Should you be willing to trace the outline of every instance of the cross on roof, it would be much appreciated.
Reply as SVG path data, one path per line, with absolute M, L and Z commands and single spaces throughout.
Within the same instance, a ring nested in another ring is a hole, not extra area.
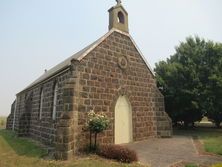
M 121 0 L 116 0 L 117 4 L 121 4 Z

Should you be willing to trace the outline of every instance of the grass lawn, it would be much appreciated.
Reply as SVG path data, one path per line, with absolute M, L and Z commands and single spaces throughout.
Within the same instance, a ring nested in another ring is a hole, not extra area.
M 220 155 L 222 155 L 222 129 L 208 128 L 197 128 L 193 130 L 176 130 L 175 129 L 174 134 L 181 135 L 197 136 L 199 140 L 203 143 L 205 151 L 208 152 Z
M 40 148 L 31 141 L 27 140 L 28 139 L 17 138 L 15 134 L 6 130 L 0 130 L 0 167 L 146 167 L 137 163 L 133 164 L 123 164 L 108 160 L 103 159 L 96 156 L 91 156 L 83 158 L 79 158 L 75 160 L 63 162 L 64 161 L 45 160 L 41 158 L 45 155 L 46 155 L 46 151 Z
M 222 167 L 222 162 L 221 164 L 217 164 L 212 166 L 213 167 Z
M 189 164 L 184 167 L 199 167 L 197 165 L 193 164 Z
M 6 117 L 4 117 L 0 116 L 0 129 L 5 129 L 6 123 Z
M 185 167 L 201 167 L 199 165 L 193 164 L 189 164 L 185 165 Z M 210 167 L 222 167 L 222 164 L 216 164 L 212 166 Z

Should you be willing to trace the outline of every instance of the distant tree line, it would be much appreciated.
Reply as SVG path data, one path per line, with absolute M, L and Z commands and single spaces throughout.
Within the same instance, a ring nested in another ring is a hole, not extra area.
M 6 125 L 6 118 L 4 117 L 0 117 L 0 129 L 4 129 Z
M 165 61 L 161 61 L 156 64 L 155 71 L 157 80 L 157 84 L 161 91 L 165 97 L 165 103 L 166 111 L 172 119 L 174 124 L 178 124 L 176 123 L 181 122 L 185 125 L 183 126 L 193 125 L 195 121 L 200 121 L 204 115 L 210 119 L 219 127 L 222 120 L 222 44 L 210 41 L 206 41 L 197 37 L 188 37 L 185 42 L 181 42 L 176 48 L 176 53 L 169 58 Z

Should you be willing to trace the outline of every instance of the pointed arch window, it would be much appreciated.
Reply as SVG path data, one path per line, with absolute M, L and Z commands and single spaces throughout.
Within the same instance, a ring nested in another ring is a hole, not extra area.
M 42 88 L 40 95 L 40 104 L 39 117 L 40 121 L 42 119 L 43 105 L 43 103 L 44 93 Z
M 58 88 L 58 84 L 56 83 L 54 87 L 53 100 L 53 106 L 52 119 L 55 120 L 56 118 L 56 110 L 57 102 Z

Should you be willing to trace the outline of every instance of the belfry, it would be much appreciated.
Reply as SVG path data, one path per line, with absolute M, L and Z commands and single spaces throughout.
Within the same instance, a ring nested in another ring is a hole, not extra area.
M 110 30 L 114 28 L 121 30 L 121 31 L 129 33 L 128 22 L 128 14 L 126 10 L 124 8 L 121 3 L 121 1 L 117 1 L 117 5 L 109 9 L 109 30 Z

